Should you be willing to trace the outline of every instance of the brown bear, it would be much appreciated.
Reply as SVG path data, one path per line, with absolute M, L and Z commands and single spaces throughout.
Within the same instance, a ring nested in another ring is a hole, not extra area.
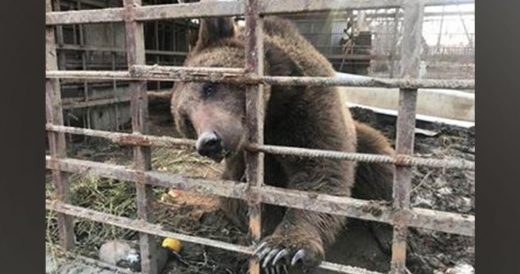
M 393 150 L 385 138 L 380 133 L 366 125 L 353 121 L 342 94 L 337 87 L 295 86 L 274 86 L 265 86 L 266 111 L 264 137 L 266 144 L 350 152 L 393 154 Z M 225 160 L 225 169 L 222 179 L 244 181 L 245 176 L 244 147 L 246 140 L 245 113 L 245 85 L 207 82 L 177 82 L 173 89 L 171 109 L 178 130 L 187 137 L 197 139 L 196 148 L 200 154 L 218 161 Z M 323 261 L 327 247 L 334 243 L 337 235 L 343 228 L 346 221 L 344 217 L 264 204 L 262 237 L 255 254 L 265 272 L 283 270 L 313 269 Z M 308 158 L 291 156 L 265 155 L 265 183 L 272 186 L 344 196 L 352 196 L 365 199 L 390 200 L 393 171 L 392 165 L 359 163 L 343 160 Z M 335 76 L 335 71 L 331 65 L 297 30 L 289 21 L 275 17 L 265 17 L 264 24 L 265 75 L 278 76 Z M 186 67 L 245 67 L 245 53 L 243 31 L 239 29 L 231 18 L 202 19 L 197 44 L 184 62 Z M 246 228 L 248 207 L 244 201 L 223 198 L 220 205 L 228 217 L 237 225 Z

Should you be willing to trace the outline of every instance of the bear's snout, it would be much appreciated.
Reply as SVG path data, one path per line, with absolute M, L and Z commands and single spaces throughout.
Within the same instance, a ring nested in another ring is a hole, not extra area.
M 224 155 L 222 140 L 219 135 L 212 131 L 206 131 L 201 134 L 198 138 L 196 143 L 196 147 L 197 151 L 200 155 L 208 157 L 218 162 L 219 162 L 223 159 Z

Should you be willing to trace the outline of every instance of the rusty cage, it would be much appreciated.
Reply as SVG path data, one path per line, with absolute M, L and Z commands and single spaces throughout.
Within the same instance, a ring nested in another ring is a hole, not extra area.
M 60 243 L 64 250 L 69 250 L 74 245 L 72 218 L 77 217 L 113 225 L 139 232 L 143 273 L 158 273 L 154 260 L 155 248 L 152 242 L 153 236 L 174 237 L 180 240 L 252 255 L 254 246 L 244 246 L 166 231 L 152 222 L 149 208 L 151 185 L 247 200 L 250 206 L 250 234 L 255 242 L 260 239 L 260 204 L 265 203 L 387 223 L 394 227 L 390 273 L 405 273 L 407 227 L 417 227 L 474 237 L 475 216 L 410 207 L 411 167 L 417 165 L 438 168 L 453 168 L 474 170 L 474 162 L 459 159 L 447 160 L 413 157 L 416 100 L 418 88 L 451 88 L 474 89 L 474 80 L 418 80 L 419 58 L 418 48 L 424 7 L 428 5 L 442 5 L 471 3 L 475 0 L 356 0 L 352 1 L 304 0 L 276 1 L 264 0 L 220 1 L 142 6 L 140 0 L 124 0 L 124 7 L 61 12 L 52 10 L 51 0 L 46 0 L 46 119 L 50 154 L 46 157 L 46 168 L 51 170 L 56 191 L 54 200 L 46 200 L 46 209 L 57 213 Z M 353 80 L 335 77 L 276 77 L 263 75 L 262 15 L 345 9 L 366 9 L 370 8 L 402 8 L 404 12 L 404 32 L 401 60 L 401 74 L 399 79 L 366 78 Z M 248 84 L 246 106 L 248 134 L 247 183 L 197 179 L 178 174 L 168 174 L 151 170 L 150 146 L 194 146 L 193 140 L 147 135 L 146 119 L 148 112 L 146 86 L 146 81 L 198 81 L 239 82 Z M 337 86 L 398 87 L 400 91 L 395 157 L 264 145 L 263 140 L 263 116 L 262 85 L 322 85 Z M 143 22 L 153 20 L 246 15 L 246 68 L 194 68 L 145 65 L 143 30 Z M 263 185 L 263 153 L 280 154 L 393 164 L 396 168 L 393 190 L 393 203 L 389 205 L 364 200 L 320 194 L 314 195 L 301 191 L 282 189 Z M 131 94 L 132 133 L 121 133 L 64 126 L 59 79 L 94 79 L 128 81 Z M 56 54 L 55 26 L 70 24 L 125 22 L 128 71 L 59 71 Z M 81 173 L 134 182 L 137 190 L 138 220 L 125 218 L 71 205 L 67 173 Z M 134 146 L 134 168 L 69 158 L 66 154 L 65 133 L 99 137 L 115 142 Z M 356 267 L 324 262 L 319 267 L 343 273 L 378 273 Z M 251 273 L 259 273 L 258 262 L 251 258 L 249 268 Z

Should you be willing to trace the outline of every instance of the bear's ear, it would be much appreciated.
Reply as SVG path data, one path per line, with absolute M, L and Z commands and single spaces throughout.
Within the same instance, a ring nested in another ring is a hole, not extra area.
M 234 37 L 236 33 L 234 20 L 230 17 L 220 17 L 218 18 L 213 18 L 201 19 L 197 43 L 195 46 L 195 50 L 199 50 L 203 49 L 216 42 L 222 39 L 230 38 Z

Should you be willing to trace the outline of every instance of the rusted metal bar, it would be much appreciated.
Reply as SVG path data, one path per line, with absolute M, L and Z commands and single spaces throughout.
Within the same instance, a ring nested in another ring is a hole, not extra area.
M 244 82 L 244 69 L 238 68 L 197 68 L 191 67 L 161 66 L 157 65 L 149 66 L 134 66 L 130 68 L 131 75 L 137 77 L 145 77 L 156 78 L 159 80 L 164 80 L 180 78 L 187 79 L 190 81 L 197 81 L 197 80 L 218 82 L 221 81 L 228 81 L 236 83 Z
M 84 47 L 85 45 L 85 33 L 84 31 L 85 29 L 83 25 L 78 25 L 79 35 L 79 43 L 80 47 Z M 83 91 L 85 103 L 88 103 L 90 98 L 89 93 L 89 88 L 88 90 L 89 85 L 87 80 L 83 80 Z M 81 54 L 81 58 L 82 70 L 86 70 L 88 69 L 87 60 L 88 52 L 86 51 L 82 51 Z M 86 118 L 83 123 L 86 121 L 86 126 L 87 128 L 91 128 L 91 111 L 88 107 L 85 114 Z M 76 8 L 81 11 L 82 7 L 80 0 L 76 1 L 77 6 Z M 84 126 L 85 128 L 85 123 Z
M 113 47 L 87 46 L 81 46 L 69 44 L 65 44 L 57 47 L 58 50 L 65 51 L 65 50 L 72 51 L 88 51 L 92 52 L 94 51 L 103 52 L 122 53 L 126 53 L 126 50 L 121 48 Z M 178 56 L 186 56 L 187 52 L 172 51 L 156 50 L 146 50 L 145 52 L 146 54 L 155 55 Z
M 399 8 L 396 8 L 393 20 L 393 25 L 394 23 L 392 34 L 392 46 L 389 58 L 390 62 L 390 78 L 394 78 L 394 72 L 396 68 L 396 66 L 395 59 L 397 54 L 398 56 L 397 47 L 397 43 L 399 35 L 399 22 L 401 17 L 400 10 Z
M 96 106 L 107 105 L 112 104 L 116 104 L 128 102 L 132 99 L 129 97 L 123 97 L 121 98 L 115 98 L 107 99 L 93 100 L 81 102 L 75 102 L 63 105 L 63 109 L 71 109 L 86 108 Z
M 259 77 L 263 76 L 264 68 L 263 25 L 263 21 L 259 14 L 259 0 L 246 0 L 245 15 L 245 73 L 252 76 Z M 246 91 L 246 117 L 247 139 L 249 143 L 263 145 L 264 139 L 264 126 L 265 108 L 264 87 L 260 84 L 247 86 Z M 247 151 L 245 155 L 246 165 L 246 178 L 250 187 L 261 187 L 264 183 L 264 154 L 261 152 Z M 262 214 L 261 210 L 262 206 L 260 202 L 253 199 L 248 201 L 249 207 L 249 232 L 253 242 L 256 244 L 261 240 L 261 224 Z M 249 262 L 249 274 L 260 274 L 259 262 L 256 257 L 252 257 Z
M 63 111 L 61 107 L 61 94 L 60 83 L 58 79 L 46 79 L 46 119 L 47 123 L 52 123 L 58 125 L 63 125 Z M 70 250 L 74 245 L 74 240 L 73 221 L 71 217 L 58 213 L 57 217 L 59 237 L 61 247 L 65 250 Z M 52 179 L 55 189 L 55 199 L 68 203 L 71 199 L 70 194 L 68 175 L 58 170 L 52 170 Z M 55 44 L 55 31 L 53 25 L 45 28 L 46 34 L 46 70 L 55 70 L 58 66 Z M 48 132 L 49 152 L 55 158 L 66 158 L 66 141 L 64 133 L 56 132 Z M 51 0 L 46 0 L 46 11 L 52 11 L 52 5 Z
M 64 44 L 64 41 L 63 26 L 56 26 L 55 34 L 56 34 L 57 45 L 56 48 Z M 58 66 L 60 70 L 66 70 L 66 57 L 65 53 L 61 51 L 57 51 L 58 55 Z M 60 0 L 53 0 L 54 10 L 59 11 L 61 10 L 61 5 Z
M 115 112 L 115 130 L 118 131 L 120 130 L 121 119 L 118 105 L 117 104 L 114 106 Z M 115 98 L 115 99 L 122 100 L 131 100 L 131 98 L 127 99 L 128 98 L 121 98 L 120 92 L 118 91 L 117 86 L 117 80 L 113 80 L 112 83 L 112 88 Z M 110 31 L 112 39 L 112 47 L 116 47 L 116 45 L 117 35 L 116 35 L 114 23 L 110 23 Z M 110 53 L 111 61 L 111 67 L 114 72 L 117 69 L 116 64 L 116 60 L 117 54 L 116 52 L 112 52 Z
M 286 155 L 291 155 L 304 157 L 323 158 L 347 160 L 363 162 L 383 163 L 394 164 L 400 166 L 424 166 L 436 168 L 452 168 L 474 170 L 475 166 L 474 162 L 461 159 L 449 160 L 445 160 L 426 158 L 415 157 L 408 155 L 404 155 L 398 154 L 394 157 L 386 155 L 355 153 L 351 153 L 336 151 L 289 147 L 265 145 L 261 146 L 254 145 L 250 145 L 249 149 L 271 154 Z
M 142 65 L 138 66 L 133 66 L 130 71 L 60 71 L 52 70 L 46 71 L 46 78 L 76 79 L 119 80 L 177 81 L 207 81 L 241 84 L 292 85 L 321 86 L 342 86 L 365 87 L 402 88 L 408 89 L 431 88 L 456 89 L 475 89 L 475 84 L 474 80 L 407 79 L 389 79 L 360 76 L 355 78 L 339 76 L 333 77 L 296 77 L 274 76 L 263 76 L 245 75 L 240 69 L 230 68 L 195 68 L 181 67 L 147 66 Z
M 393 156 L 372 154 L 352 153 L 337 151 L 320 150 L 294 147 L 287 147 L 267 145 L 260 145 L 250 144 L 246 149 L 256 152 L 261 152 L 280 155 L 291 155 L 303 157 L 324 158 L 364 162 L 394 164 L 402 166 L 423 166 L 437 168 L 451 168 L 471 170 L 475 170 L 475 163 L 470 161 L 460 159 L 448 160 L 415 157 L 407 155 L 399 155 Z M 172 147 L 179 146 L 189 147 L 193 148 L 195 144 L 195 140 L 176 138 L 165 136 L 158 136 L 137 134 L 121 133 L 72 127 L 61 126 L 50 124 L 46 124 L 46 130 L 72 134 L 77 134 L 107 139 L 113 142 L 131 145 Z
M 100 212 L 85 208 L 75 206 L 57 201 L 46 200 L 46 209 L 50 211 L 54 211 L 62 214 L 66 214 L 93 221 L 112 225 L 145 233 L 166 237 L 175 238 L 185 242 L 204 245 L 239 253 L 252 255 L 253 248 L 220 241 L 173 232 L 165 230 L 161 225 L 153 224 L 140 220 L 136 220 Z M 328 262 L 324 262 L 318 267 L 340 273 L 351 274 L 381 274 L 383 273 L 366 270 L 362 268 L 350 266 L 346 266 Z M 88 262 L 94 263 L 92 258 Z
M 124 8 L 108 8 L 106 9 L 85 10 L 77 11 L 55 12 L 46 12 L 46 25 L 74 24 L 91 23 L 124 22 Z
M 259 80 L 266 84 L 275 85 L 294 85 L 317 86 L 346 86 L 369 87 L 403 88 L 407 89 L 430 88 L 457 89 L 474 89 L 474 81 L 470 80 L 448 80 L 418 79 L 389 79 L 361 76 L 357 79 L 352 79 L 338 76 L 336 77 L 295 77 L 273 76 L 265 76 L 257 80 Z
M 263 0 L 261 3 L 261 9 L 260 13 L 265 15 L 270 14 L 302 13 L 308 12 L 331 11 L 337 10 L 362 9 L 370 9 L 393 8 L 402 6 L 404 0 L 357 0 L 341 1 L 319 0 L 311 0 L 313 1 L 303 0 L 280 1 L 274 0 Z M 448 5 L 470 3 L 474 3 L 474 0 L 417 0 L 416 2 L 422 3 L 424 5 Z
M 195 243 L 241 253 L 250 254 L 252 253 L 251 249 L 248 247 L 231 244 L 224 242 L 172 232 L 164 230 L 161 225 L 153 224 L 141 219 L 142 220 L 136 220 L 95 211 L 90 209 L 75 206 L 57 201 L 46 200 L 46 206 L 47 210 L 54 211 L 71 215 L 97 222 L 103 223 L 141 232 L 143 234 L 151 234 L 164 237 L 168 237 L 178 239 L 186 242 Z M 142 273 L 150 273 L 143 270 Z
M 172 174 L 155 171 L 149 171 L 141 172 L 124 166 L 73 159 L 65 159 L 46 157 L 46 169 L 58 170 L 57 169 L 86 176 L 94 176 L 130 182 L 142 180 L 147 184 L 160 187 L 177 189 L 207 195 L 214 195 L 231 198 L 246 200 L 254 199 L 259 202 L 288 207 L 367 220 L 394 224 L 397 215 L 410 226 L 469 236 L 474 236 L 474 216 L 419 208 L 406 209 L 396 212 L 393 207 L 382 201 L 368 201 L 347 197 L 343 197 L 274 187 L 265 185 L 260 187 L 238 182 L 223 180 L 213 180 L 191 177 L 180 174 Z
M 145 135 L 137 133 L 123 133 L 88 129 L 82 128 L 60 126 L 49 124 L 45 127 L 50 131 L 60 132 L 72 134 L 79 134 L 94 137 L 104 138 L 116 143 L 120 143 L 129 145 L 148 146 L 154 145 L 155 146 L 163 146 L 167 147 L 176 146 L 186 146 L 195 147 L 195 140 L 175 138 L 163 136 L 159 136 Z
M 403 155 L 413 155 L 415 119 L 417 93 L 409 92 L 402 90 L 400 91 L 399 108 L 397 122 L 396 152 Z M 399 214 L 394 222 L 394 234 L 392 248 L 392 254 L 391 273 L 396 274 L 406 274 L 406 245 L 407 225 Z M 400 210 L 409 208 L 411 187 L 412 171 L 411 167 L 396 165 L 394 179 L 393 192 L 394 206 L 396 210 Z
M 191 3 L 170 5 L 166 4 L 145 6 L 136 11 L 136 16 L 137 20 L 142 21 L 173 19 L 202 18 L 220 16 L 235 16 L 244 14 L 244 5 L 248 0 L 236 1 L 231 1 L 204 1 Z
M 135 22 L 135 9 L 142 4 L 141 0 L 123 0 L 126 36 L 127 61 L 129 68 L 135 65 L 144 65 L 146 62 L 145 55 L 144 34 L 143 23 Z M 146 81 L 133 81 L 129 83 L 129 91 L 131 95 L 131 107 L 132 129 L 134 133 L 147 134 L 148 130 L 146 123 L 148 118 L 148 103 L 146 90 Z M 152 234 L 140 233 L 139 236 L 140 243 L 141 265 L 142 272 L 152 274 L 159 273 L 157 262 L 157 245 L 156 240 Z M 145 180 L 139 179 L 136 182 L 137 210 L 139 218 L 144 221 L 152 221 L 153 217 L 151 203 L 154 197 L 151 186 L 145 184 Z M 133 155 L 135 168 L 140 172 L 144 172 L 151 169 L 151 148 L 147 146 L 134 146 Z
M 410 208 L 410 203 L 411 183 L 413 174 L 411 167 L 400 166 L 396 165 L 393 188 L 393 206 L 397 213 L 394 220 L 391 267 L 390 273 L 395 274 L 406 274 L 406 257 L 408 226 L 408 222 L 400 215 Z M 401 77 L 407 79 L 418 78 L 419 71 L 424 5 L 419 2 L 410 0 L 406 0 L 404 4 L 403 37 L 402 41 L 400 66 L 401 70 Z M 400 89 L 398 115 L 396 127 L 396 153 L 403 155 L 413 155 L 416 117 L 417 92 L 409 89 Z
M 475 0 L 423 0 L 423 5 L 426 6 L 432 6 L 451 5 L 455 5 L 470 4 L 474 4 L 475 2 Z
M 180 4 L 152 5 L 135 8 L 135 20 L 140 21 L 167 20 L 171 19 L 192 18 L 198 18 L 220 16 L 234 16 L 241 15 L 245 13 L 244 1 L 209 1 L 203 2 Z M 262 15 L 326 11 L 352 9 L 366 9 L 389 8 L 401 7 L 403 0 L 361 0 L 341 1 L 315 0 L 311 1 L 305 0 L 280 1 L 274 0 L 264 0 L 259 3 L 258 12 Z M 51 12 L 46 14 L 46 25 L 70 24 L 91 23 L 124 22 L 124 8 L 108 8 L 104 9 L 58 12 Z M 419 1 L 425 5 L 449 5 L 469 3 L 474 3 L 474 0 L 425 0 Z
M 77 79 L 100 80 L 128 80 L 126 81 L 135 80 L 140 80 L 133 77 L 131 77 L 129 71 L 93 71 L 71 70 L 66 71 L 52 70 L 46 70 L 46 77 L 49 79 Z

